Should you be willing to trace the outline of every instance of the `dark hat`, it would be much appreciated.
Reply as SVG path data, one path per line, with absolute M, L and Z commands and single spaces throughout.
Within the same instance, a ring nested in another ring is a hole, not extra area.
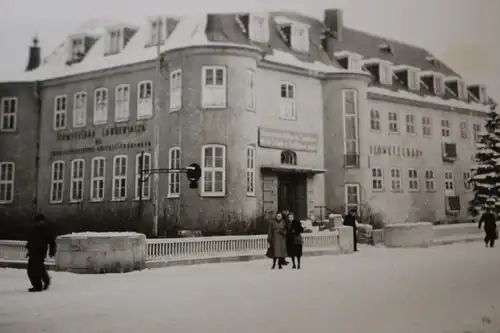
M 355 208 L 351 208 L 350 211 L 352 213 L 357 213 L 357 209 Z
M 42 214 L 37 214 L 34 219 L 37 222 L 45 221 L 46 219 L 44 215 Z

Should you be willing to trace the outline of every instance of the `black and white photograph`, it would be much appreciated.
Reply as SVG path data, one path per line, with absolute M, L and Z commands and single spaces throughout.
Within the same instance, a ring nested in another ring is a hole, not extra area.
M 293 0 L 209 1 L 135 0 L 0 0 L 0 333 L 237 333 L 500 333 L 500 252 L 498 244 L 500 217 L 500 1 L 496 0 Z

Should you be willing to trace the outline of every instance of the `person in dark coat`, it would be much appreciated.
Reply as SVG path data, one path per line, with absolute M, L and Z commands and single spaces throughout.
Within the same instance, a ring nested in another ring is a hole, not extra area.
M 287 247 L 286 238 L 287 232 L 286 227 L 286 223 L 281 212 L 278 212 L 276 215 L 274 220 L 269 223 L 268 234 L 268 239 L 269 247 L 272 253 L 271 256 L 273 261 L 272 268 L 274 270 L 277 261 L 280 270 L 284 264 L 285 258 L 287 255 Z
M 294 214 L 290 213 L 287 217 L 288 221 L 288 231 L 287 235 L 288 245 L 287 250 L 288 248 L 288 254 L 291 258 L 292 262 L 292 268 L 295 269 L 295 268 L 300 269 L 301 267 L 301 259 L 303 251 L 303 243 L 302 234 L 304 230 L 302 226 L 300 221 L 295 219 Z M 297 258 L 297 266 L 296 264 L 296 260 Z
M 344 218 L 343 225 L 347 226 L 351 226 L 353 229 L 353 241 L 354 251 L 358 251 L 357 246 L 357 235 L 356 216 L 357 210 L 353 208 L 353 209 L 350 210 L 348 214 L 344 216 Z
M 48 251 L 50 257 L 54 257 L 56 251 L 55 234 L 52 226 L 48 224 L 44 215 L 40 214 L 35 217 L 35 223 L 29 232 L 26 247 L 28 251 L 27 255 L 28 261 L 27 273 L 33 288 L 28 289 L 31 292 L 39 292 L 45 290 L 50 286 L 51 280 L 44 263 Z
M 482 224 L 484 223 L 484 228 L 486 235 L 484 239 L 484 241 L 487 248 L 489 244 L 489 247 L 493 248 L 496 240 L 498 236 L 497 232 L 496 223 L 496 217 L 491 208 L 487 208 L 485 213 L 483 213 L 479 221 L 478 229 L 479 228 L 480 229 Z

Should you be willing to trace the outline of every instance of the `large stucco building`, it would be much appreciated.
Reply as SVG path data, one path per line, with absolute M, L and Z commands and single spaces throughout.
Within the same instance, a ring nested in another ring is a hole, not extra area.
M 301 218 L 318 213 L 321 206 L 340 213 L 348 207 L 370 207 L 382 213 L 388 222 L 466 218 L 470 189 L 466 181 L 472 165 L 476 138 L 493 103 L 483 85 L 468 82 L 424 49 L 362 32 L 343 26 L 341 10 L 326 10 L 323 21 L 289 12 L 216 14 L 180 18 L 167 16 L 150 18 L 141 26 L 92 21 L 74 33 L 38 65 L 39 47 L 32 46 L 28 71 L 0 81 L 0 97 L 2 105 L 0 208 L 11 215 L 36 210 L 55 215 L 105 208 L 118 209 L 137 205 L 140 197 L 144 202 L 144 214 L 174 215 L 187 224 L 197 220 L 216 220 L 228 215 L 244 218 L 285 209 L 292 210 Z M 203 170 L 199 190 L 190 189 L 185 178 L 180 174 L 159 175 L 157 186 L 153 177 L 144 183 L 142 197 L 139 192 L 137 167 L 139 156 L 144 150 L 146 166 L 164 168 L 199 163 Z

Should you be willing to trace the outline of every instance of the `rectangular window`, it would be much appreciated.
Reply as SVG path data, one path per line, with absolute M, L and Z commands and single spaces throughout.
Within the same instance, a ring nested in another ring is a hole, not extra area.
M 104 200 L 105 186 L 105 179 L 106 159 L 103 157 L 96 157 L 92 159 L 91 182 L 91 193 L 90 200 L 95 202 Z
M 370 122 L 371 130 L 375 131 L 379 131 L 381 130 L 380 121 L 380 111 L 376 109 L 372 109 L 370 112 Z
M 344 126 L 344 142 L 345 164 L 346 167 L 359 167 L 359 158 L 358 160 L 359 151 L 358 118 L 358 95 L 356 90 L 342 90 Z
M 399 127 L 398 114 L 395 112 L 389 112 L 388 114 L 389 132 L 392 133 L 399 133 Z
M 123 46 L 123 41 L 124 41 L 122 33 L 122 29 L 117 29 L 108 32 L 108 38 L 107 53 L 112 54 L 119 53 L 121 50 Z
M 253 41 L 263 43 L 267 43 L 269 40 L 269 20 L 267 15 L 263 14 L 250 14 L 249 21 L 249 38 Z
M 247 196 L 255 196 L 255 149 L 253 146 L 249 146 L 246 150 L 246 192 Z
M 256 98 L 255 93 L 256 95 L 255 86 L 255 72 L 251 69 L 247 70 L 247 77 L 246 98 L 246 109 L 251 111 L 255 111 L 256 107 L 255 105 L 256 101 Z
M 226 68 L 221 66 L 203 66 L 202 71 L 203 80 L 202 97 L 202 107 L 207 109 L 212 108 L 226 108 L 226 87 L 227 83 L 226 72 Z
M 481 125 L 479 124 L 473 124 L 473 129 L 474 141 L 475 143 L 479 143 L 480 141 Z
M 462 140 L 467 140 L 468 138 L 468 125 L 466 121 L 462 121 L 461 123 L 460 121 L 460 136 Z
M 309 52 L 309 30 L 307 26 L 302 24 L 294 23 L 291 27 L 291 47 L 295 50 L 301 52 Z
M 378 167 L 373 167 L 372 170 L 372 190 L 375 191 L 381 191 L 384 189 L 384 185 L 383 172 L 382 168 Z
M 140 201 L 141 197 L 141 176 L 140 172 L 141 168 L 141 153 L 136 154 L 136 176 L 135 199 Z M 143 173 L 142 190 L 142 200 L 149 200 L 151 195 L 150 182 L 150 178 L 144 181 L 144 175 L 148 175 Z M 142 170 L 151 170 L 151 154 L 147 153 L 144 153 L 142 161 Z
M 0 114 L 1 112 L 0 125 L 0 131 L 5 132 L 14 132 L 17 128 L 17 116 L 18 102 L 17 98 L 13 97 L 1 98 L 1 107 Z
M 67 96 L 65 95 L 55 96 L 54 109 L 54 121 L 53 126 L 54 130 L 61 130 L 66 128 L 67 118 Z
M 106 124 L 108 120 L 108 92 L 106 88 L 99 88 L 94 91 L 94 125 Z
M 471 173 L 470 171 L 467 171 L 463 172 L 464 189 L 467 191 L 471 191 L 472 190 Z
M 117 85 L 115 93 L 115 122 L 121 122 L 129 120 L 130 106 L 130 85 Z
M 85 55 L 85 39 L 83 38 L 73 38 L 71 42 L 72 42 L 72 60 L 76 60 L 81 59 L 82 56 Z
M 280 118 L 287 120 L 296 120 L 297 116 L 296 112 L 295 93 L 295 86 L 290 83 L 282 82 L 280 85 Z
M 392 168 L 391 171 L 391 189 L 392 191 L 396 191 L 398 192 L 402 190 L 401 182 L 402 180 L 401 174 L 401 170 L 398 168 Z
M 113 171 L 112 196 L 112 200 L 119 201 L 126 200 L 127 190 L 127 156 L 120 155 L 114 157 L 113 162 Z
M 416 134 L 415 123 L 415 116 L 412 114 L 406 114 L 406 119 L 405 117 L 406 123 L 406 132 L 409 134 Z
M 150 81 L 142 81 L 144 82 L 139 82 L 138 87 L 138 101 L 137 119 L 144 119 L 152 117 L 153 113 L 153 83 Z
M 454 176 L 452 171 L 445 171 L 444 175 L 445 181 L 445 195 L 448 196 L 453 196 L 455 195 L 455 191 Z
M 172 198 L 176 198 L 180 196 L 180 173 L 176 172 L 172 172 L 174 173 L 169 173 L 168 178 L 168 197 Z M 181 147 L 174 147 L 169 150 L 169 169 L 179 169 L 181 166 Z
M 181 68 L 172 72 L 170 76 L 170 111 L 177 111 L 181 109 L 182 105 L 182 73 Z
M 418 173 L 416 169 L 409 169 L 408 172 L 408 182 L 409 190 L 413 192 L 419 191 L 419 186 Z
M 432 131 L 431 118 L 426 116 L 423 116 L 422 119 L 422 132 L 424 137 L 429 137 L 432 135 Z
M 443 76 L 439 75 L 435 75 L 434 78 L 434 91 L 436 95 L 440 96 L 444 94 L 445 90 L 444 80 Z
M 345 184 L 345 213 L 349 212 L 352 209 L 356 209 L 359 214 L 360 194 L 360 188 L 358 184 Z
M 160 18 L 156 18 L 151 21 L 151 44 L 154 45 L 160 44 L 164 42 L 165 40 L 166 35 L 165 20 L 159 17 Z
M 87 94 L 84 92 L 79 92 L 74 94 L 73 117 L 73 127 L 76 128 L 84 127 L 86 126 L 87 118 Z
M 202 154 L 202 181 L 201 179 L 202 186 L 202 190 L 201 192 L 202 196 L 225 196 L 226 166 L 226 147 L 222 145 L 207 145 L 203 147 Z
M 450 122 L 448 119 L 442 119 L 441 122 L 441 131 L 442 137 L 450 137 L 450 133 L 451 129 Z
M 0 162 L 0 204 L 8 204 L 14 202 L 14 191 L 15 169 L 15 164 L 12 162 Z
M 65 165 L 63 161 L 54 161 L 52 164 L 51 185 L 50 194 L 50 203 L 62 203 L 63 201 L 64 181 Z
M 84 159 L 76 159 L 71 162 L 71 171 L 70 194 L 70 202 L 81 202 L 83 199 L 83 195 L 84 173 Z
M 426 190 L 430 192 L 435 191 L 435 178 L 433 170 L 429 169 L 428 168 L 425 172 L 425 178 Z

